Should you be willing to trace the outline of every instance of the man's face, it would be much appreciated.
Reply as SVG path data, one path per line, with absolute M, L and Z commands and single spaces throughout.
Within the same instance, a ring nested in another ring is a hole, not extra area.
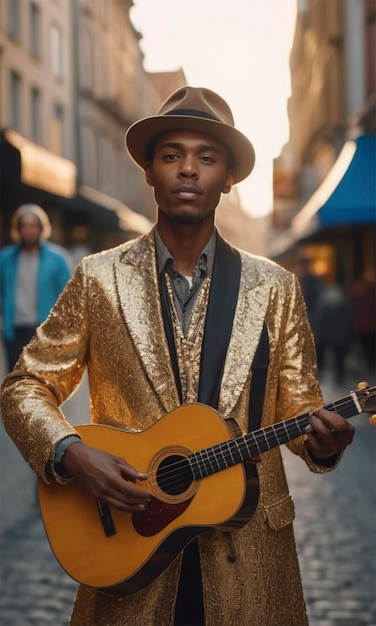
M 28 247 L 33 247 L 37 245 L 41 236 L 42 228 L 39 218 L 35 215 L 31 214 L 26 214 L 20 218 L 18 225 L 18 229 L 20 237 L 20 241 L 23 246 Z
M 146 179 L 149 185 L 153 187 L 156 201 L 159 208 L 171 221 L 183 224 L 191 224 L 198 223 L 206 219 L 214 220 L 215 209 L 220 199 L 221 193 L 226 193 L 230 191 L 233 179 L 233 172 L 228 170 L 227 151 L 223 143 L 212 136 L 198 131 L 169 131 L 160 135 L 156 141 L 153 161 L 146 166 Z

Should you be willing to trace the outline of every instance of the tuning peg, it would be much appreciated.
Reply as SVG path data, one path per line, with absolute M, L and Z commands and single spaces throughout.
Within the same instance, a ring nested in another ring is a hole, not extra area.
M 376 414 L 374 414 L 369 417 L 369 421 L 372 425 L 376 426 Z
M 363 381 L 361 382 L 359 382 L 357 387 L 359 388 L 357 389 L 363 390 L 367 389 L 369 385 L 368 384 L 367 382 Z

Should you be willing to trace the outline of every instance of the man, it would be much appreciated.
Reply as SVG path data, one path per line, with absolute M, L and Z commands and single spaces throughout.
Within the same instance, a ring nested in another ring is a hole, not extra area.
M 52 232 L 48 216 L 42 208 L 34 204 L 26 204 L 19 207 L 12 216 L 11 235 L 16 244 L 5 247 L 0 253 L 0 273 L 1 315 L 3 322 L 3 334 L 9 370 L 13 368 L 22 349 L 30 340 L 38 326 L 44 321 L 70 276 L 71 272 L 62 248 L 46 241 Z
M 132 157 L 145 171 L 147 184 L 153 187 L 158 208 L 157 225 L 148 235 L 82 261 L 51 315 L 4 383 L 2 402 L 5 426 L 34 470 L 47 481 L 75 480 L 96 499 L 127 513 L 147 512 L 151 494 L 137 485 L 147 477 L 122 458 L 107 454 L 75 439 L 75 430 L 68 425 L 58 407 L 76 387 L 86 366 L 90 378 L 92 421 L 131 430 L 144 430 L 182 403 L 205 402 L 217 408 L 222 417 L 233 417 L 244 434 L 253 418 L 247 407 L 263 404 L 262 427 L 309 410 L 315 410 L 307 434 L 288 445 L 317 473 L 335 468 L 344 449 L 352 441 L 353 429 L 343 417 L 320 408 L 322 400 L 317 382 L 313 343 L 297 278 L 270 261 L 231 248 L 214 229 L 215 210 L 221 195 L 251 172 L 255 155 L 250 141 L 235 128 L 228 104 L 211 90 L 186 86 L 169 96 L 157 115 L 138 121 L 128 131 L 125 142 Z M 261 500 L 251 521 L 232 533 L 215 529 L 195 539 L 153 583 L 131 595 L 115 597 L 88 587 L 79 587 L 71 622 L 72 626 L 163 626 L 178 624 L 280 626 L 285 624 L 303 626 L 307 622 L 292 527 L 294 516 L 278 446 L 262 455 L 258 467 Z M 266 385 L 258 374 L 258 388 L 254 388 L 253 362 L 261 337 L 263 344 L 261 363 L 268 363 Z

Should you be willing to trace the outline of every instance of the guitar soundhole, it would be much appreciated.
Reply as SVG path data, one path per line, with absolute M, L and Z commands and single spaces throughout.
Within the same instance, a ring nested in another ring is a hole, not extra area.
M 188 461 L 185 456 L 176 455 L 172 455 L 162 460 L 157 470 L 157 482 L 160 490 L 169 495 L 178 495 L 184 493 L 189 487 L 193 479 L 191 469 Z

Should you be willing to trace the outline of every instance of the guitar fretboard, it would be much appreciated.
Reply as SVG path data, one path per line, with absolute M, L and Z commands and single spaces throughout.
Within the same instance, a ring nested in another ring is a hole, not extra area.
M 305 430 L 309 423 L 311 413 L 307 413 L 297 417 L 281 422 L 263 429 L 256 430 L 242 437 L 220 443 L 191 454 L 188 457 L 193 477 L 197 480 L 218 472 L 255 457 L 260 454 L 305 434 Z M 346 419 L 360 412 L 352 397 L 350 396 L 329 404 L 323 407 L 330 411 L 338 412 Z

